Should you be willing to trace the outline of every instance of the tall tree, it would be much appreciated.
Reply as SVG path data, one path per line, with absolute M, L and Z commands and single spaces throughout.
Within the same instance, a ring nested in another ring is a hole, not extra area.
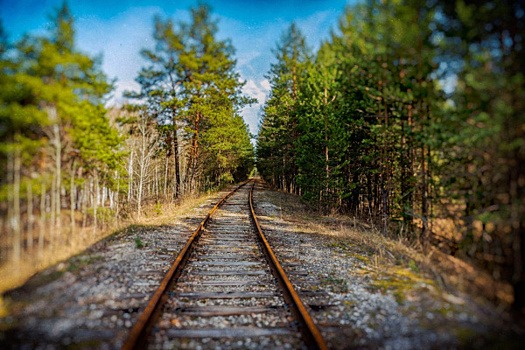
M 462 212 L 452 212 L 463 219 L 463 237 L 460 244 L 466 254 L 480 262 L 495 274 L 511 282 L 514 288 L 514 305 L 516 310 L 523 310 L 525 306 L 525 206 L 523 201 L 525 197 L 525 139 L 524 135 L 525 115 L 525 64 L 522 58 L 524 48 L 525 26 L 524 22 L 525 6 L 523 2 L 499 0 L 478 2 L 457 0 L 437 7 L 443 15 L 439 25 L 444 37 L 442 50 L 443 64 L 448 64 L 448 72 L 457 82 L 451 97 L 453 104 L 447 111 L 450 117 L 440 124 L 445 133 L 444 157 L 446 161 L 441 178 L 445 195 L 461 203 Z
M 148 62 L 148 66 L 142 68 L 136 80 L 141 85 L 140 93 L 130 92 L 126 93 L 128 97 L 146 101 L 147 113 L 157 118 L 162 130 L 163 142 L 161 143 L 166 149 L 165 155 L 173 157 L 173 197 L 177 198 L 182 194 L 181 173 L 180 142 L 182 125 L 181 109 L 183 108 L 182 93 L 182 67 L 180 63 L 180 57 L 184 52 L 183 39 L 183 33 L 174 29 L 174 23 L 170 20 L 163 21 L 159 16 L 154 18 L 154 32 L 153 36 L 156 44 L 153 50 L 146 49 L 142 50 L 142 55 Z
M 182 83 L 185 108 L 183 113 L 187 124 L 187 129 L 191 142 L 186 179 L 186 184 L 192 190 L 197 189 L 199 180 L 203 174 L 203 160 L 201 146 L 201 140 L 206 132 L 215 127 L 227 125 L 229 121 L 242 106 L 251 101 L 241 94 L 242 83 L 240 82 L 239 75 L 235 70 L 235 61 L 232 57 L 234 53 L 233 47 L 229 41 L 221 41 L 216 38 L 218 30 L 217 21 L 212 18 L 209 6 L 201 5 L 191 10 L 192 23 L 186 26 L 185 50 L 180 60 L 184 74 Z M 246 132 L 245 127 L 240 130 Z M 215 142 L 221 142 L 218 138 Z
M 297 119 L 296 110 L 299 92 L 299 85 L 311 60 L 310 54 L 306 44 L 305 38 L 296 24 L 292 23 L 288 29 L 283 33 L 275 51 L 276 62 L 272 64 L 268 77 L 272 90 L 263 112 L 263 119 L 259 133 L 257 158 L 260 163 L 259 169 L 264 177 L 271 179 L 273 185 L 291 192 L 297 192 L 298 188 L 296 184 L 297 169 L 294 145 L 298 138 L 297 129 Z M 271 174 L 265 173 L 268 170 Z M 271 152 L 267 152 L 270 147 Z
M 286 179 L 297 177 L 300 193 L 324 211 L 336 210 L 365 216 L 381 227 L 384 234 L 408 232 L 424 246 L 438 242 L 451 253 L 474 262 L 514 286 L 515 310 L 523 310 L 525 305 L 525 289 L 524 170 L 524 61 L 519 59 L 523 53 L 525 7 L 522 1 L 493 0 L 480 2 L 463 0 L 440 2 L 420 0 L 371 0 L 347 9 L 338 28 L 327 42 L 322 44 L 311 69 L 305 69 L 293 104 L 287 103 L 294 95 L 273 80 L 271 97 L 267 104 L 257 143 L 258 166 L 262 175 L 276 185 L 285 188 Z M 440 229 L 437 224 L 444 222 L 457 224 L 453 233 Z
M 25 217 L 33 217 L 35 195 L 40 194 L 40 226 L 39 247 L 43 250 L 47 223 L 51 226 L 48 240 L 56 247 L 64 242 L 65 233 L 62 222 L 66 220 L 63 214 L 63 208 L 69 209 L 70 228 L 74 231 L 75 211 L 78 207 L 76 199 L 78 182 L 88 178 L 96 184 L 98 198 L 104 186 L 109 186 L 113 178 L 108 174 L 118 168 L 120 156 L 120 140 L 106 116 L 104 96 L 110 91 L 111 85 L 99 67 L 99 62 L 79 52 L 75 49 L 73 19 L 66 2 L 51 16 L 52 24 L 49 35 L 40 37 L 26 36 L 2 58 L 2 145 L 12 174 L 3 185 L 7 188 L 11 202 L 9 215 L 15 217 L 13 229 L 13 254 L 15 258 L 19 257 L 22 244 L 19 225 L 22 207 L 26 212 Z M 28 246 L 32 246 L 33 226 L 26 227 Z M 93 203 L 95 213 L 99 201 Z M 69 208 L 66 207 L 66 198 L 69 198 Z M 50 213 L 50 219 L 46 219 L 46 211 Z M 94 149 L 96 144 L 103 148 Z
M 157 44 L 154 50 L 142 51 L 151 65 L 142 70 L 137 80 L 141 84 L 142 92 L 128 96 L 145 99 L 148 112 L 158 117 L 160 126 L 166 138 L 165 144 L 172 150 L 175 157 L 176 189 L 181 185 L 188 194 L 196 191 L 203 186 L 215 186 L 226 178 L 233 180 L 232 173 L 238 174 L 238 167 L 251 161 L 238 161 L 230 157 L 223 158 L 226 150 L 241 149 L 247 146 L 245 140 L 250 138 L 244 121 L 237 116 L 240 108 L 253 100 L 242 95 L 239 74 L 235 71 L 234 48 L 228 40 L 217 40 L 218 22 L 212 17 L 210 8 L 204 4 L 190 10 L 190 22 L 155 19 L 155 39 Z M 224 137 L 224 130 L 231 128 L 232 135 L 239 133 L 240 137 Z M 210 156 L 210 149 L 220 152 L 212 162 L 207 162 Z M 239 153 L 239 156 L 251 158 L 253 151 Z M 186 153 L 179 157 L 179 148 L 184 149 Z M 174 133 L 166 132 L 169 124 Z M 225 159 L 232 160 L 227 165 Z
M 36 99 L 32 96 L 30 87 L 26 82 L 29 77 L 20 72 L 21 61 L 13 60 L 10 56 L 11 48 L 2 26 L 0 24 L 0 99 L 1 103 L 0 112 L 0 151 L 3 156 L 0 161 L 5 172 L 0 181 L 1 190 L 2 216 L 7 218 L 6 232 L 11 235 L 12 249 L 12 256 L 16 261 L 20 260 L 22 241 L 22 206 L 23 194 L 22 187 L 27 186 L 34 181 L 31 176 L 31 157 L 41 145 L 40 139 L 42 135 L 40 127 L 47 124 L 47 119 L 44 113 L 38 109 Z

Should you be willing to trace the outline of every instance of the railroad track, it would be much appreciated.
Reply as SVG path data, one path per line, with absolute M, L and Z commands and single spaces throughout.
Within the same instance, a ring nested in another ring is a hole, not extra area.
M 257 181 L 251 180 L 242 184 L 217 203 L 188 240 L 126 339 L 122 349 L 165 348 L 226 348 L 230 349 L 291 348 L 326 349 L 325 342 L 268 244 L 255 215 L 253 204 L 253 191 Z

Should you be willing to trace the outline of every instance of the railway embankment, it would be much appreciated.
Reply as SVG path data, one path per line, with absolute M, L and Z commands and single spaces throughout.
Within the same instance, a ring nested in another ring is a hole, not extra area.
M 297 197 L 268 189 L 259 185 L 254 193 L 255 210 L 268 241 L 327 342 L 330 348 L 483 348 L 489 346 L 517 347 L 523 334 L 507 313 L 475 296 L 464 292 L 441 277 L 439 266 L 432 267 L 428 257 L 400 242 L 386 239 L 366 224 L 346 218 L 319 216 L 305 208 Z M 222 191 L 205 203 L 161 226 L 132 226 L 100 242 L 78 255 L 37 274 L 23 286 L 3 295 L 8 314 L 0 320 L 0 343 L 2 348 L 43 347 L 47 346 L 115 349 L 120 347 L 175 257 L 205 215 L 227 191 Z M 199 346 L 213 343 L 206 340 Z M 249 347 L 250 342 L 245 341 L 243 346 Z M 178 326 L 175 317 L 172 325 Z

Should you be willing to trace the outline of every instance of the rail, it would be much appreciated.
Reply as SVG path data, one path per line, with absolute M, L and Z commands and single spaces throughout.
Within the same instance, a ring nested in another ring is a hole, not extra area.
M 254 183 L 249 192 L 249 198 L 250 216 L 254 227 L 257 232 L 256 236 L 262 251 L 275 279 L 276 279 L 283 294 L 284 299 L 298 324 L 301 335 L 306 346 L 310 349 L 327 349 L 326 344 L 319 330 L 315 324 L 287 276 L 264 235 L 254 210 L 253 197 L 256 180 L 249 180 L 244 182 L 222 198 L 210 211 L 192 234 L 178 255 L 128 335 L 121 349 L 125 350 L 142 349 L 146 347 L 148 338 L 161 312 L 162 307 L 168 299 L 168 292 L 177 281 L 186 265 L 196 243 L 199 239 L 203 230 L 216 210 L 231 196 L 250 181 Z
M 210 219 L 211 215 L 231 196 L 251 180 L 247 180 L 226 195 L 213 207 L 190 237 L 185 245 L 176 258 L 147 305 L 137 321 L 131 330 L 121 349 L 124 350 L 143 349 L 144 348 L 151 329 L 155 322 L 160 309 L 167 299 L 167 293 L 179 277 L 192 251 L 194 244 L 198 239 L 202 231 Z
M 278 260 L 266 238 L 262 230 L 254 210 L 253 199 L 253 191 L 256 183 L 254 180 L 249 196 L 249 202 L 252 220 L 256 228 L 261 246 L 274 275 L 277 279 L 283 292 L 284 297 L 296 319 L 300 324 L 300 329 L 306 344 L 311 349 L 328 349 L 326 344 L 320 332 L 301 300 Z

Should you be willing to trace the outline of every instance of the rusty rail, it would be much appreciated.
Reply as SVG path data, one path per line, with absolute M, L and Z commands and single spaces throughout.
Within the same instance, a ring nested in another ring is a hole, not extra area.
M 141 349 L 145 348 L 146 342 L 152 327 L 154 324 L 162 306 L 167 299 L 167 292 L 173 285 L 179 277 L 192 251 L 194 243 L 199 239 L 202 231 L 210 219 L 211 216 L 223 203 L 226 200 L 238 190 L 250 181 L 249 179 L 241 184 L 221 199 L 210 211 L 190 237 L 185 245 L 178 255 L 163 279 L 144 310 L 130 332 L 121 349 L 124 350 Z
M 213 207 L 187 241 L 161 282 L 159 286 L 130 332 L 121 349 L 126 350 L 146 348 L 147 339 L 168 297 L 168 293 L 180 276 L 193 250 L 194 245 L 200 237 L 203 230 L 213 214 L 224 202 L 238 190 L 251 180 L 247 180 L 225 196 Z M 254 181 L 249 194 L 249 203 L 252 221 L 255 227 L 260 245 L 273 274 L 277 280 L 284 298 L 297 322 L 304 341 L 309 349 L 327 349 L 326 343 L 294 288 L 276 257 L 263 233 L 254 210 L 253 201 L 253 193 L 256 181 Z
M 254 210 L 253 201 L 253 191 L 256 183 L 254 180 L 249 196 L 249 202 L 252 220 L 256 228 L 261 246 L 273 273 L 282 289 L 284 297 L 296 319 L 300 324 L 301 333 L 305 342 L 309 349 L 319 349 L 323 350 L 328 349 L 326 344 L 319 330 L 302 302 L 273 251 L 264 235 Z

